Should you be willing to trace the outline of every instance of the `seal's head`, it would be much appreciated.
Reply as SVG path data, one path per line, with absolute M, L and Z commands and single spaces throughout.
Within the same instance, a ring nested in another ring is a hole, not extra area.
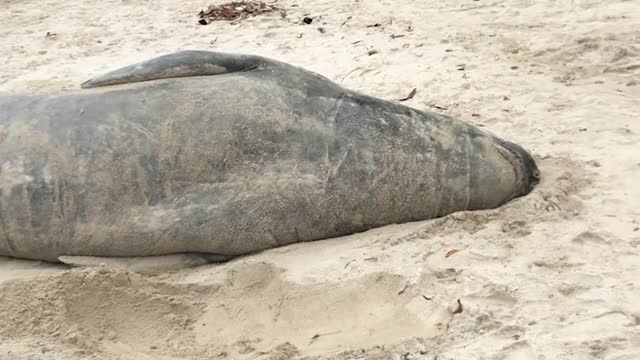
M 533 158 L 529 152 L 519 145 L 499 138 L 495 138 L 497 144 L 508 151 L 513 157 L 512 163 L 517 173 L 519 173 L 522 184 L 522 192 L 515 196 L 523 196 L 530 193 L 540 181 L 541 177 L 540 171 L 537 166 Z
M 469 190 L 469 210 L 492 208 L 499 206 L 515 198 L 529 194 L 540 181 L 540 172 L 533 158 L 525 149 L 518 145 L 501 139 L 490 134 L 478 132 L 470 140 L 471 147 L 469 153 Z

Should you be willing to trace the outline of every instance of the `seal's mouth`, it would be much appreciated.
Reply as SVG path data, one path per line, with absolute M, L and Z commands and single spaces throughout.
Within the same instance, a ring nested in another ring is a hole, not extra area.
M 522 192 L 518 195 L 523 196 L 528 194 L 540 183 L 541 177 L 541 173 L 531 154 L 522 147 L 514 143 L 503 140 L 499 138 L 495 138 L 497 143 L 512 154 L 516 161 L 512 162 L 517 172 L 520 173 L 523 184 Z

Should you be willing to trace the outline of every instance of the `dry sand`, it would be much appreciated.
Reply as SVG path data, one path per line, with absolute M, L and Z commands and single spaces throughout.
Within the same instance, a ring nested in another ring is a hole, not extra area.
M 194 49 L 247 52 L 269 56 L 317 71 L 355 90 L 386 99 L 399 99 L 417 87 L 417 95 L 406 103 L 413 107 L 452 114 L 530 148 L 537 156 L 545 180 L 532 194 L 496 210 L 454 214 L 437 220 L 391 226 L 343 238 L 285 247 L 231 262 L 155 276 L 103 268 L 69 270 L 61 266 L 5 259 L 0 262 L 0 359 L 437 359 L 593 359 L 640 360 L 640 144 L 640 1 L 551 0 L 341 1 L 276 1 L 288 14 L 265 15 L 232 24 L 221 22 L 203 26 L 197 24 L 197 12 L 211 3 L 206 1 L 146 0 L 60 1 L 0 0 L 0 91 L 47 91 L 76 88 L 85 80 L 105 71 L 175 50 Z M 316 18 L 311 25 L 299 24 L 305 14 Z M 445 256 L 453 248 L 461 251 Z

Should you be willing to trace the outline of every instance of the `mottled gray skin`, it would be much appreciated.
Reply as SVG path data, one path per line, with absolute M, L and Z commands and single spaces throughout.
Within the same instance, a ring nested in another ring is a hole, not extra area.
M 386 225 L 436 218 L 458 211 L 494 208 L 530 192 L 539 180 L 539 172 L 531 156 L 519 146 L 502 140 L 464 122 L 353 92 L 315 73 L 277 61 L 255 56 L 187 51 L 161 57 L 118 70 L 83 84 L 84 90 L 48 95 L 0 95 L 0 255 L 57 262 L 63 256 L 132 257 L 188 253 L 210 254 L 218 260 L 293 243 L 336 237 Z

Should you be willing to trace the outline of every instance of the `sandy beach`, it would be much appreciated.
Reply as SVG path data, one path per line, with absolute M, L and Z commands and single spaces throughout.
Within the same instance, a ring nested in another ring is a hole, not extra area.
M 0 73 L 0 92 L 33 93 L 78 89 L 82 82 L 105 72 L 176 50 L 208 50 L 259 54 L 313 70 L 353 90 L 395 102 L 416 89 L 415 96 L 403 103 L 414 108 L 452 115 L 526 147 L 534 154 L 544 179 L 532 193 L 493 210 L 456 213 L 439 219 L 384 227 L 351 236 L 283 247 L 223 263 L 150 276 L 113 268 L 75 268 L 39 262 L 0 258 L 0 359 L 76 360 L 299 359 L 551 360 L 576 359 L 640 360 L 640 153 L 640 2 L 631 0 L 596 1 L 470 0 L 423 1 L 323 0 L 313 1 L 275 0 L 278 11 L 232 22 L 198 23 L 198 12 L 221 1 L 141 0 L 68 1 L 0 0 L 0 53 L 4 59 Z

